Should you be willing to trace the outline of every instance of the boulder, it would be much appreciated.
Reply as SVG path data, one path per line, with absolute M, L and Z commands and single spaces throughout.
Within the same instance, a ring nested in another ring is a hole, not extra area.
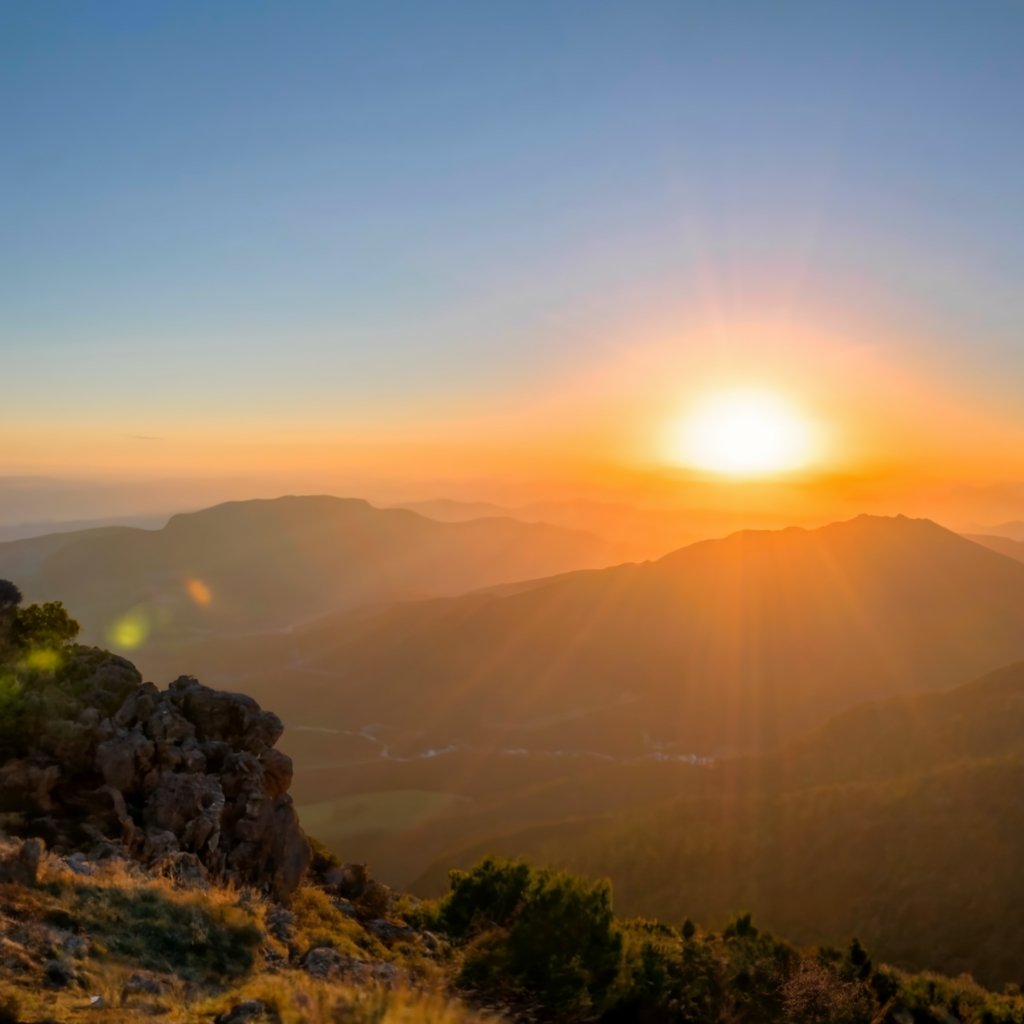
M 268 748 L 261 753 L 259 760 L 263 770 L 264 788 L 269 796 L 276 797 L 286 793 L 291 785 L 293 777 L 293 760 L 282 752 L 272 748 Z
M 325 946 L 311 948 L 303 958 L 302 965 L 306 972 L 315 978 L 322 980 L 336 979 L 346 973 L 351 968 L 351 959 L 340 954 L 335 948 Z
M 96 769 L 106 784 L 127 794 L 141 787 L 142 780 L 153 766 L 154 745 L 137 726 L 130 731 L 120 732 L 110 739 L 97 745 L 94 761 Z
M 281 1018 L 276 1008 L 268 1003 L 254 999 L 236 1005 L 215 1019 L 215 1024 L 256 1024 L 256 1022 L 267 1022 L 267 1024 L 279 1024 Z
M 152 864 L 151 868 L 154 873 L 166 878 L 178 887 L 192 889 L 204 889 L 209 887 L 209 873 L 203 863 L 194 853 L 179 852 L 166 855 Z
M 52 798 L 52 793 L 62 775 L 60 764 L 22 758 L 9 760 L 0 767 L 0 805 L 11 808 L 32 810 L 38 813 L 45 813 L 53 810 L 56 806 Z
M 149 972 L 136 971 L 129 976 L 122 989 L 122 997 L 137 995 L 151 995 L 159 996 L 169 991 L 171 987 L 169 982 Z
M 262 710 L 256 701 L 245 695 L 214 690 L 204 686 L 192 677 L 182 676 L 173 682 L 168 691 L 171 700 L 188 720 L 195 725 L 200 740 L 232 740 L 233 745 L 245 750 L 258 751 L 274 746 L 284 732 L 284 726 L 280 719 L 271 712 Z
M 26 834 L 41 835 L 63 855 L 109 843 L 146 865 L 158 865 L 183 881 L 208 877 L 255 887 L 285 901 L 309 868 L 311 852 L 288 793 L 292 778 L 292 760 L 273 747 L 284 729 L 280 719 L 247 696 L 211 689 L 191 677 L 179 677 L 164 691 L 140 680 L 133 666 L 123 659 L 81 648 L 63 679 L 53 681 L 55 713 L 33 730 L 0 768 L 0 808 L 23 813 Z

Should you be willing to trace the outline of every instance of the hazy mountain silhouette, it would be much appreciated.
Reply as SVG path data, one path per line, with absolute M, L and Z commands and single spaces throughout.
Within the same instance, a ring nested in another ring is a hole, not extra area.
M 1020 520 L 1012 520 L 989 528 L 984 531 L 978 531 L 990 535 L 1001 536 L 1024 543 L 1024 521 Z
M 504 506 L 483 502 L 463 502 L 446 499 L 411 502 L 402 506 L 441 521 L 458 522 L 485 516 L 506 516 L 527 522 L 542 522 L 592 533 L 616 544 L 622 552 L 622 560 L 639 560 L 659 557 L 666 552 L 708 537 L 720 536 L 745 528 L 776 528 L 793 524 L 793 519 L 762 508 L 738 511 L 727 508 L 647 508 L 620 501 L 604 501 L 581 499 L 539 501 L 517 506 Z
M 39 537 L 0 545 L 0 576 L 16 580 L 30 600 L 62 599 L 77 610 L 88 634 L 99 637 L 120 616 L 140 607 L 153 627 L 169 636 L 189 631 L 260 630 L 286 628 L 311 617 L 369 602 L 459 593 L 486 585 L 608 563 L 610 547 L 592 535 L 498 518 L 458 524 L 437 523 L 407 510 L 377 509 L 362 500 L 327 497 L 290 497 L 271 500 L 232 502 L 194 513 L 176 515 L 158 530 L 113 527 Z
M 1016 560 L 1024 562 L 1024 541 L 1012 539 L 1004 536 L 990 535 L 968 535 L 968 539 L 999 553 Z
M 943 688 L 1024 656 L 1024 566 L 924 520 L 863 517 L 816 530 L 747 532 L 690 546 L 654 562 L 560 576 L 507 592 L 401 605 L 372 614 L 336 618 L 298 633 L 288 651 L 259 655 L 310 673 L 288 688 L 295 715 L 332 714 L 348 723 L 380 722 L 414 730 L 428 746 L 462 742 L 510 747 L 636 753 L 660 744 L 667 752 L 716 754 L 753 749 L 797 733 L 852 703 L 911 690 Z M 264 694 L 277 684 L 271 674 L 246 682 Z
M 157 529 L 165 523 L 169 517 L 165 515 L 152 516 L 120 516 L 80 520 L 47 520 L 0 525 L 0 543 L 61 533 L 78 532 L 112 526 L 129 526 L 147 529 Z

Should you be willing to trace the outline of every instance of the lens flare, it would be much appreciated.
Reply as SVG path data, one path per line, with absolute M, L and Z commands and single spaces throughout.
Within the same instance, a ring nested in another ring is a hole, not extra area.
M 114 646 L 122 649 L 131 650 L 139 648 L 146 642 L 151 630 L 151 624 L 148 614 L 142 609 L 133 609 L 112 624 L 107 633 L 108 641 Z
M 208 607 L 212 602 L 212 594 L 208 586 L 200 578 L 190 578 L 185 581 L 185 586 L 187 594 L 195 604 L 201 607 Z
M 31 650 L 24 656 L 22 664 L 26 668 L 33 671 L 44 673 L 49 673 L 54 671 L 61 665 L 62 657 L 59 651 L 48 648 L 36 648 Z

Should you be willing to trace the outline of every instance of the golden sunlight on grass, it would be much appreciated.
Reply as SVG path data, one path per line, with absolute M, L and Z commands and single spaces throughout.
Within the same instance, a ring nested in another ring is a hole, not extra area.
M 814 431 L 809 421 L 784 397 L 772 391 L 747 389 L 718 393 L 702 400 L 686 418 L 673 424 L 667 442 L 667 455 L 674 462 L 722 474 L 741 476 L 753 476 L 800 469 L 808 464 L 816 453 Z

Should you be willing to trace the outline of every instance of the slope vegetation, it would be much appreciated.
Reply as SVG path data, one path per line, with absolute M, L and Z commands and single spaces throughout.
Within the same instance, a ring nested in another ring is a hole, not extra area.
M 627 912 L 677 917 L 688 913 L 710 923 L 724 922 L 739 907 L 799 942 L 829 942 L 854 931 L 889 961 L 957 974 L 967 972 L 989 984 L 1019 983 L 1024 975 L 1024 923 L 1019 912 L 1024 896 L 1019 864 L 1024 860 L 1024 814 L 1019 797 L 1024 781 L 1024 664 L 1017 664 L 953 691 L 895 699 L 854 708 L 775 756 L 723 762 L 689 781 L 684 796 L 617 814 L 563 825 L 552 823 L 482 841 L 447 859 L 469 864 L 484 852 L 513 851 L 611 877 Z M 437 869 L 418 883 L 427 892 L 443 884 Z

